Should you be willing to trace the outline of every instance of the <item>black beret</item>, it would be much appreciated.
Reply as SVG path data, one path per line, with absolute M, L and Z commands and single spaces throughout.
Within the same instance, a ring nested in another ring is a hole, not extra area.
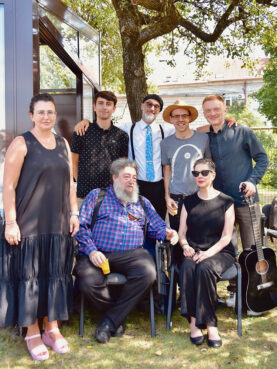
M 163 103 L 164 105 L 162 98 L 156 94 L 147 94 L 149 95 L 145 96 L 142 102 L 144 103 L 146 100 L 153 99 L 157 101 L 160 105 L 160 111 L 162 111 L 163 107 Z

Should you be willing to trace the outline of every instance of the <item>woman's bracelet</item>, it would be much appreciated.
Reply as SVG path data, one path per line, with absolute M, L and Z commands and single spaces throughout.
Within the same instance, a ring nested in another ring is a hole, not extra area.
M 8 225 L 12 225 L 17 223 L 16 220 L 11 220 L 9 221 L 5 221 L 5 224 Z
M 187 242 L 181 245 L 182 249 L 183 249 L 184 246 L 188 245 L 189 247 L 189 244 Z
M 70 211 L 70 216 L 77 216 L 78 218 L 79 214 L 79 211 L 72 211 L 71 213 Z

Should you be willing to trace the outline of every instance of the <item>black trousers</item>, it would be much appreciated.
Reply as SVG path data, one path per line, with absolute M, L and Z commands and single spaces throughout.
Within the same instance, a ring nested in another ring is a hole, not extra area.
M 196 326 L 201 329 L 205 329 L 207 325 L 212 326 L 217 326 L 217 318 L 215 312 L 216 311 L 217 299 L 216 285 L 221 276 L 234 262 L 234 257 L 226 252 L 221 252 L 197 264 L 190 258 L 184 258 L 181 267 L 179 275 L 179 279 L 181 294 L 181 315 L 187 318 L 190 323 L 190 317 L 196 317 Z
M 146 181 L 138 180 L 139 190 L 140 190 L 140 194 L 148 199 L 162 219 L 165 219 L 166 213 L 166 206 L 165 197 L 164 186 L 164 182 L 163 180 L 156 182 L 150 182 Z
M 94 266 L 86 255 L 80 256 L 77 260 L 74 270 L 74 274 L 77 278 L 77 283 L 78 287 L 84 294 L 89 301 L 100 311 L 105 313 L 105 317 L 111 321 L 115 329 L 123 322 L 129 313 L 136 305 L 140 299 L 153 283 L 156 279 L 156 269 L 152 257 L 147 250 L 141 248 L 110 253 L 104 253 L 109 260 L 110 268 L 111 272 L 115 272 L 120 273 L 126 276 L 127 280 L 126 284 L 122 287 L 116 300 L 115 301 L 106 284 L 106 279 L 101 269 Z
M 170 196 L 178 205 L 178 210 L 177 215 L 173 216 L 169 214 L 169 217 L 170 227 L 178 232 L 179 228 L 181 211 L 182 210 L 183 200 L 180 196 L 172 194 L 170 194 Z M 183 259 L 183 251 L 181 247 L 178 242 L 174 247 L 173 249 L 173 253 L 174 263 L 175 263 L 180 267 L 181 264 Z
M 248 206 L 243 206 L 245 207 L 239 207 L 235 208 L 235 220 L 239 227 L 243 250 L 245 250 L 251 248 L 251 246 L 255 245 L 256 243 L 254 236 L 251 217 L 250 212 L 250 210 Z M 258 222 L 259 225 L 260 223 L 260 219 L 261 215 L 259 205 L 257 202 L 255 205 L 255 209 L 256 215 Z

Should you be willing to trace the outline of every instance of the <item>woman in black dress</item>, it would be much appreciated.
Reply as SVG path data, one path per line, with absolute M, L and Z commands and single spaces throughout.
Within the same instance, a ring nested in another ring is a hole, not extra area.
M 67 320 L 69 312 L 72 308 L 72 280 L 71 273 L 74 247 L 72 238 L 79 229 L 77 200 L 72 177 L 71 153 L 68 144 L 65 139 L 52 133 L 56 118 L 56 110 L 53 98 L 47 94 L 41 94 L 33 97 L 30 104 L 29 114 L 33 124 L 33 129 L 15 138 L 9 147 L 5 159 L 4 184 L 3 196 L 5 219 L 5 235 L 0 239 L 0 328 L 17 324 L 21 327 L 27 327 L 27 333 L 25 338 L 29 352 L 34 360 L 46 360 L 49 356 L 46 344 L 59 353 L 65 353 L 69 351 L 68 343 L 61 334 L 58 328 L 57 320 Z M 44 333 L 41 338 L 38 322 L 38 318 L 43 318 Z
M 179 242 L 183 250 L 183 259 L 179 274 L 181 295 L 181 315 L 187 318 L 190 324 L 190 339 L 193 344 L 201 345 L 204 340 L 202 329 L 207 329 L 208 337 L 208 345 L 212 347 L 219 347 L 222 343 L 217 327 L 217 320 L 215 312 L 217 301 L 216 284 L 220 277 L 234 262 L 235 251 L 231 241 L 234 223 L 234 207 L 232 198 L 214 189 L 213 184 L 215 176 L 215 164 L 208 159 L 198 159 L 195 164 L 192 173 L 195 177 L 199 188 L 198 192 L 184 199 L 180 220 L 179 237 Z

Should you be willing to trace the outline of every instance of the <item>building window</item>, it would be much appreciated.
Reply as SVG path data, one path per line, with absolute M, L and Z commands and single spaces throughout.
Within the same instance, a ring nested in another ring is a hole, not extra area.
M 55 90 L 64 90 L 68 89 L 75 92 L 76 88 L 76 76 L 47 45 L 40 45 L 40 90 L 44 90 L 48 89 Z
M 232 98 L 225 98 L 225 103 L 227 108 L 228 107 L 232 106 Z

